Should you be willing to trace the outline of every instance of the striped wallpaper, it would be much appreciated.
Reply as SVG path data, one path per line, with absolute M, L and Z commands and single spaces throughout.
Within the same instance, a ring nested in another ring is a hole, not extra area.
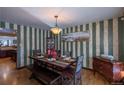
M 112 55 L 118 60 L 124 61 L 124 21 L 123 21 L 120 16 L 119 18 L 115 18 L 91 23 L 80 25 L 64 28 L 62 32 L 57 36 L 53 36 L 50 31 L 44 30 L 37 28 L 21 25 L 13 24 L 6 22 L 1 22 L 0 20 L 0 27 L 5 28 L 10 28 L 18 31 L 17 36 L 18 41 L 17 43 L 18 47 L 17 52 L 18 52 L 17 57 L 18 62 L 17 63 L 17 67 L 22 67 L 26 65 L 32 64 L 33 62 L 32 60 L 27 57 L 30 55 L 32 55 L 32 50 L 37 49 L 41 49 L 41 51 L 46 52 L 46 37 L 51 36 L 55 38 L 55 46 L 57 50 L 61 50 L 63 55 L 65 52 L 66 51 L 72 51 L 72 56 L 75 57 L 82 55 L 84 55 L 84 58 L 83 67 L 92 68 L 92 60 L 93 56 L 98 56 L 102 54 L 108 54 Z M 79 31 L 87 31 L 85 30 L 89 31 L 90 35 L 90 37 L 89 41 L 85 41 L 67 42 L 61 41 L 61 35 L 67 33 Z
M 61 51 L 63 51 L 62 54 L 64 54 L 64 51 L 72 51 L 72 56 L 75 57 L 82 55 L 84 55 L 83 67 L 92 68 L 92 60 L 93 56 L 100 56 L 102 54 L 112 55 L 114 56 L 116 60 L 124 61 L 124 21 L 119 19 L 121 19 L 121 17 L 118 18 L 116 18 L 100 21 L 99 21 L 91 23 L 80 25 L 75 26 L 71 27 L 64 28 L 62 32 L 60 33 L 63 34 L 72 32 L 81 31 L 89 31 L 90 35 L 90 37 L 89 41 L 71 42 L 60 41 L 58 42 L 61 42 Z
M 46 36 L 49 32 L 46 30 L 42 30 L 38 28 L 31 27 L 22 25 L 12 24 L 8 22 L 6 22 L 0 21 L 0 26 L 1 28 L 5 28 L 17 30 L 17 68 L 25 66 L 33 63 L 33 60 L 29 59 L 28 56 L 31 55 L 32 55 L 32 50 L 37 49 L 41 49 L 41 51 L 45 52 L 46 46 Z

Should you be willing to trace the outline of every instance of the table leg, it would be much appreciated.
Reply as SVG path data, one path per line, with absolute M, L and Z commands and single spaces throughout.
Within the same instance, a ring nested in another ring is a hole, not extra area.
M 32 73 L 30 77 L 29 78 L 29 79 L 33 79 L 35 77 L 33 73 Z

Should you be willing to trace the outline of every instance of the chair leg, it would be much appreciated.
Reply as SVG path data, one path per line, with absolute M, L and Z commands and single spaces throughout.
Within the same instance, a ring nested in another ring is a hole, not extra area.
M 82 78 L 81 76 L 80 85 L 82 85 Z

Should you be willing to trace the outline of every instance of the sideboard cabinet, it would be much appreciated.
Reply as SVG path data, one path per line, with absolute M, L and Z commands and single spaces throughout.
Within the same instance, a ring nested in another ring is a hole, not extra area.
M 121 62 L 117 61 L 113 61 L 99 57 L 94 57 L 93 60 L 93 65 L 94 75 L 96 71 L 97 72 L 104 76 L 108 81 L 112 83 L 113 82 L 118 82 L 123 78 L 121 74 L 122 69 L 123 71 L 124 64 Z

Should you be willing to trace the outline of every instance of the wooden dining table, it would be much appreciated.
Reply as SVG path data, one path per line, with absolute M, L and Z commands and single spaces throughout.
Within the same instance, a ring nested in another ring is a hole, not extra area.
M 40 58 L 36 56 L 30 56 L 28 57 L 36 61 L 33 62 L 42 62 L 43 64 L 50 65 L 54 67 L 57 67 L 63 69 L 63 70 L 69 67 L 73 64 L 74 64 L 75 60 L 75 59 L 64 60 L 60 58 L 60 59 L 52 61 L 51 62 L 48 58 L 44 57 Z
M 31 78 L 35 76 L 36 77 L 40 78 L 41 81 L 47 84 L 52 84 L 48 82 L 50 82 L 54 79 L 56 79 L 56 77 L 59 78 L 56 76 L 61 76 L 61 72 L 73 65 L 75 63 L 75 59 L 69 58 L 71 59 L 65 60 L 61 58 L 60 58 L 57 60 L 53 60 L 53 61 L 48 59 L 47 57 L 33 56 L 29 56 L 29 58 L 34 60 L 32 71 L 32 73 Z M 52 77 L 53 75 L 53 79 Z M 47 70 L 44 70 L 45 69 Z M 44 71 L 46 72 L 43 72 Z

